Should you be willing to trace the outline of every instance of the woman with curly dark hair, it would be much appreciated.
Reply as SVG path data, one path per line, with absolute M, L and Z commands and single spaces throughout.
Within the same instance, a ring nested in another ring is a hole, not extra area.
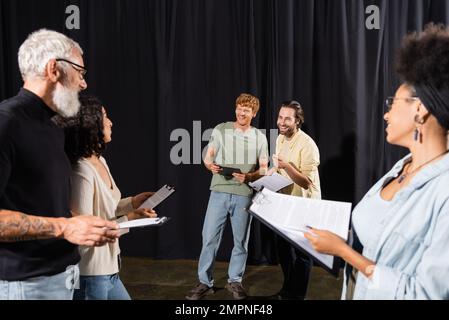
M 114 181 L 105 160 L 101 155 L 111 140 L 112 130 L 112 124 L 102 104 L 97 98 L 90 96 L 80 97 L 81 107 L 77 116 L 69 119 L 58 118 L 56 122 L 64 128 L 66 139 L 65 150 L 73 165 L 72 182 L 71 207 L 73 214 L 88 214 L 119 222 L 136 219 L 156 216 L 155 211 L 137 208 L 153 193 L 147 192 L 132 197 L 121 199 L 121 194 Z M 125 300 L 131 298 L 121 281 L 118 274 L 120 266 L 120 249 L 117 241 L 101 247 L 91 248 L 80 247 L 81 260 L 79 264 L 80 272 L 80 288 L 75 290 L 74 299 L 81 300 Z
M 410 154 L 401 160 L 371 188 L 354 210 L 352 218 L 353 229 L 364 248 L 359 253 L 332 232 L 312 229 L 305 235 L 317 251 L 341 257 L 357 271 L 355 277 L 344 287 L 343 298 L 366 299 L 449 299 L 449 162 L 447 134 L 449 127 L 449 30 L 443 26 L 429 25 L 423 32 L 407 35 L 399 52 L 398 71 L 404 80 L 394 97 L 387 99 L 388 110 L 385 115 L 387 139 L 389 143 L 405 147 L 410 150 Z M 351 284 L 356 281 L 352 291 Z

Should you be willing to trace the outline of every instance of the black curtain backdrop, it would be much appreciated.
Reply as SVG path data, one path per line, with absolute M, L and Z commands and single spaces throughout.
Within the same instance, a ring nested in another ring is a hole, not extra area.
M 383 115 L 385 97 L 393 95 L 399 81 L 394 72 L 394 56 L 403 35 L 412 30 L 421 30 L 428 21 L 447 23 L 449 18 L 449 2 L 440 0 L 379 0 L 375 1 L 349 0 L 125 0 L 66 1 L 58 0 L 0 0 L 0 100 L 15 95 L 22 84 L 17 64 L 17 49 L 31 31 L 44 27 L 62 32 L 78 41 L 85 51 L 85 61 L 88 68 L 88 92 L 98 95 L 104 102 L 113 122 L 113 140 L 105 155 L 123 195 L 131 195 L 170 183 L 178 189 L 173 197 L 158 208 L 159 213 L 174 218 L 162 228 L 134 230 L 120 240 L 124 255 L 147 256 L 158 258 L 198 258 L 201 246 L 201 231 L 209 194 L 210 174 L 199 164 L 173 165 L 170 160 L 170 150 L 178 142 L 170 141 L 171 131 L 182 128 L 190 132 L 191 161 L 199 156 L 193 154 L 193 147 L 199 149 L 199 140 L 194 137 L 193 121 L 201 121 L 202 132 L 221 122 L 234 120 L 234 100 L 243 91 L 259 96 L 262 106 L 255 123 L 257 127 L 268 130 L 276 128 L 277 107 L 283 100 L 298 99 L 305 109 L 306 123 L 304 130 L 312 136 L 320 148 L 322 162 L 320 170 L 324 198 L 357 202 L 367 190 L 405 151 L 385 143 Z M 250 263 L 276 262 L 272 233 L 253 220 L 250 244 Z M 67 30 L 65 8 L 72 4 L 79 6 L 81 14 L 81 29 Z M 375 4 L 380 8 L 381 30 L 367 30 L 365 8 Z M 218 259 L 229 259 L 232 242 L 228 225 Z

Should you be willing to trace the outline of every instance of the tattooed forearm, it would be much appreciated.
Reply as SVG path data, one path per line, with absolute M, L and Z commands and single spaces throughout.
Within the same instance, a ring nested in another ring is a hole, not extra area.
M 0 210 L 0 242 L 9 242 L 24 241 L 42 239 L 46 239 L 55 237 L 56 232 L 55 224 L 51 222 L 48 218 L 27 215 L 19 212 Z

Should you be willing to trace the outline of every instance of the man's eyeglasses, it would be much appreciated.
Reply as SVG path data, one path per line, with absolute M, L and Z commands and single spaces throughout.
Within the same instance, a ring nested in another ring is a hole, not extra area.
M 392 106 L 393 105 L 395 100 L 404 100 L 409 102 L 418 100 L 420 98 L 416 97 L 399 98 L 393 97 L 388 97 L 386 100 L 385 105 L 386 103 L 386 111 L 389 112 L 391 110 Z
M 68 63 L 80 74 L 82 79 L 84 79 L 87 73 L 87 68 L 86 68 L 83 66 L 77 64 L 71 61 L 61 58 L 57 58 L 56 61 L 62 61 Z

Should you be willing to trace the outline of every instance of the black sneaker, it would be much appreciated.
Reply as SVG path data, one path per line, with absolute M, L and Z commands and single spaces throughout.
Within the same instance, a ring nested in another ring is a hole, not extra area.
M 200 283 L 194 288 L 193 288 L 185 298 L 188 300 L 199 300 L 203 298 L 205 296 L 210 295 L 215 293 L 215 291 L 213 287 L 209 287 L 206 285 L 202 283 Z
M 225 287 L 227 290 L 233 294 L 233 298 L 236 300 L 243 300 L 247 298 L 247 295 L 241 283 L 239 282 L 230 282 L 232 283 L 227 283 Z

